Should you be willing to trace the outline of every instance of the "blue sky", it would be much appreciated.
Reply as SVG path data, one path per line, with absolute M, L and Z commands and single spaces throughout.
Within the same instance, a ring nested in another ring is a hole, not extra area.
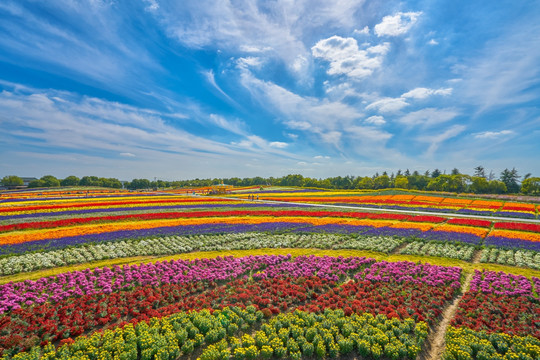
M 124 179 L 140 178 L 181 179 L 215 177 L 282 176 L 293 172 L 312 177 L 347 175 L 370 175 L 377 171 L 457 169 L 470 174 L 478 164 L 499 174 L 502 169 L 515 167 L 521 172 L 540 176 L 540 3 L 536 0 L 490 1 L 362 1 L 276 0 L 272 1 L 56 0 L 46 1 L 2 0 L 0 4 L 0 175 L 41 176 L 94 175 Z

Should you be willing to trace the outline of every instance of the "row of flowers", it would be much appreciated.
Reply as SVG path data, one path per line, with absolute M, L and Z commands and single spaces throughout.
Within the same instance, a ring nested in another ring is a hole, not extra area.
M 405 262 L 391 263 L 382 262 L 371 265 L 375 260 L 356 257 L 345 258 L 302 256 L 293 259 L 289 256 L 266 255 L 236 258 L 230 257 L 190 261 L 184 260 L 175 260 L 146 264 L 107 268 L 70 272 L 37 280 L 0 285 L 0 312 L 4 312 L 37 303 L 56 302 L 70 297 L 97 294 L 102 292 L 108 293 L 145 285 L 162 286 L 166 284 L 179 284 L 195 281 L 216 282 L 228 280 L 258 272 L 255 278 L 270 278 L 282 276 L 318 276 L 325 279 L 336 281 L 352 277 L 362 280 L 410 282 L 437 285 L 445 284 L 453 288 L 459 287 L 461 268 L 443 267 L 425 264 L 417 264 Z
M 117 358 L 126 360 L 177 359 L 179 355 L 190 356 L 198 347 L 203 349 L 200 355 L 201 360 L 290 358 L 298 360 L 304 357 L 332 358 L 350 354 L 357 354 L 364 358 L 415 359 L 427 337 L 428 327 L 424 322 L 415 323 L 410 319 L 403 321 L 388 318 L 383 315 L 357 314 L 347 316 L 340 310 L 315 314 L 301 311 L 285 314 L 280 314 L 268 321 L 264 321 L 260 312 L 251 307 L 244 309 L 233 307 L 215 311 L 183 312 L 161 319 L 152 318 L 149 322 L 141 322 L 135 325 L 129 324 L 121 328 L 94 333 L 91 337 L 80 337 L 75 340 L 68 339 L 57 349 L 50 343 L 42 347 L 35 347 L 28 352 L 12 356 L 6 353 L 2 360 L 31 360 L 39 358 L 42 353 L 44 359 L 110 359 Z M 261 327 L 253 336 L 249 333 L 256 325 Z
M 117 207 L 148 206 L 164 204 L 170 205 L 175 204 L 179 205 L 189 203 L 229 203 L 233 204 L 241 201 L 222 198 L 198 198 L 178 196 L 177 197 L 167 196 L 158 196 L 148 195 L 143 198 L 139 197 L 127 199 L 102 199 L 102 201 L 97 201 L 93 199 L 86 201 L 77 200 L 68 202 L 64 202 L 57 204 L 48 204 L 43 202 L 39 205 L 26 204 L 17 206 L 4 206 L 0 207 L 0 216 L 12 215 L 32 213 L 33 214 L 37 213 L 58 212 L 69 210 L 82 209 L 91 209 Z
M 459 289 L 459 269 L 409 263 L 373 263 L 370 259 L 314 258 L 305 257 L 293 262 L 284 261 L 268 264 L 267 271 L 254 273 L 253 278 L 230 280 L 220 285 L 214 281 L 158 284 L 152 281 L 145 285 L 120 288 L 112 292 L 106 291 L 90 292 L 77 297 L 71 296 L 53 299 L 54 295 L 47 301 L 14 309 L 0 317 L 0 348 L 10 352 L 23 346 L 32 346 L 49 341 L 59 341 L 104 327 L 113 329 L 128 322 L 138 322 L 183 311 L 210 308 L 218 309 L 227 306 L 254 306 L 267 316 L 297 308 L 319 313 L 329 309 L 341 309 L 346 315 L 369 313 L 373 315 L 384 314 L 389 317 L 403 320 L 411 318 L 433 324 L 445 305 Z M 344 275 L 357 270 L 354 281 L 339 285 L 334 279 L 344 280 Z
M 316 203 L 371 205 L 383 207 L 414 208 L 419 209 L 435 209 L 441 211 L 456 211 L 462 209 L 467 209 L 487 212 L 496 215 L 522 217 L 522 216 L 535 218 L 538 211 L 534 204 L 496 201 L 450 198 L 431 196 L 391 195 L 366 195 L 363 193 L 345 192 L 319 192 L 310 194 L 302 193 L 278 193 L 261 194 L 261 199 L 279 201 L 293 202 Z M 234 196 L 242 196 L 239 193 Z
M 101 260 L 126 257 L 156 255 L 170 255 L 195 251 L 247 250 L 266 248 L 307 248 L 367 250 L 390 253 L 402 244 L 409 243 L 398 252 L 402 254 L 444 257 L 470 261 L 477 247 L 472 245 L 450 242 L 419 241 L 409 237 L 359 235 L 342 232 L 326 227 L 326 231 L 331 231 L 336 233 L 301 233 L 275 234 L 252 232 L 220 234 L 208 234 L 188 236 L 169 236 L 106 242 L 98 244 L 88 244 L 56 250 L 27 253 L 0 258 L 0 276 Z M 540 253 L 526 250 L 504 249 L 488 247 L 482 250 L 480 262 L 492 263 L 540 269 Z

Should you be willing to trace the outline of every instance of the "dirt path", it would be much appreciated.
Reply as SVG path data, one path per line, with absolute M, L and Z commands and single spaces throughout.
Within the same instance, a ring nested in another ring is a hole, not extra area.
M 454 299 L 453 303 L 444 310 L 441 321 L 434 332 L 428 337 L 429 351 L 423 359 L 426 360 L 440 360 L 445 348 L 445 338 L 448 327 L 457 310 L 457 308 L 465 292 L 468 288 L 473 276 L 473 272 L 470 272 L 466 277 L 461 289 L 461 295 Z

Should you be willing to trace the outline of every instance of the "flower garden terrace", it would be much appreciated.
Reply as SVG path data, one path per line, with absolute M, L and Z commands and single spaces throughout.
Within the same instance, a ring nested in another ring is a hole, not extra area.
M 0 348 L 4 359 L 179 359 L 329 358 L 354 356 L 360 359 L 402 359 L 427 358 L 443 319 L 451 324 L 443 327 L 447 344 L 435 358 L 456 359 L 513 358 L 536 359 L 540 356 L 538 295 L 540 287 L 539 228 L 534 223 L 460 218 L 351 210 L 333 211 L 290 203 L 272 204 L 234 199 L 150 193 L 146 194 L 99 194 L 86 198 L 67 197 L 29 198 L 0 202 L 0 285 Z M 457 303 L 456 314 L 446 313 L 452 303 Z
M 308 189 L 296 189 L 294 190 L 266 190 L 250 192 L 238 192 L 228 195 L 232 197 L 245 198 L 255 194 L 261 200 L 316 204 L 349 205 L 382 209 L 392 209 L 412 211 L 456 213 L 457 214 L 487 216 L 508 217 L 530 219 L 537 219 L 540 211 L 540 204 L 511 201 L 484 199 L 481 195 L 456 197 L 441 196 L 436 193 L 415 192 L 390 194 L 378 194 L 372 191 L 331 191 Z

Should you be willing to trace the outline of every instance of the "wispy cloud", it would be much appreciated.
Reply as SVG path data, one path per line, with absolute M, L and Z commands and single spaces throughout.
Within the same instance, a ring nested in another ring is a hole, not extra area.
M 447 96 L 452 94 L 453 89 L 451 88 L 442 88 L 437 90 L 426 88 L 416 88 L 404 94 L 403 93 L 402 97 L 405 98 L 424 99 L 432 95 L 438 95 Z
M 398 36 L 407 33 L 417 21 L 422 12 L 399 12 L 398 14 L 385 16 L 379 24 L 375 25 L 374 30 L 376 35 L 380 37 L 383 36 Z
M 500 131 L 487 131 L 473 134 L 476 139 L 495 139 L 507 137 L 514 134 L 514 131 L 508 130 L 502 130 Z
M 434 108 L 427 108 L 409 113 L 398 119 L 398 121 L 406 125 L 413 126 L 417 125 L 421 125 L 426 127 L 447 122 L 457 117 L 460 114 L 457 110 L 449 108 L 440 109 Z
M 371 109 L 375 109 L 381 112 L 386 113 L 394 113 L 399 111 L 405 107 L 410 105 L 404 99 L 400 98 L 384 98 L 371 103 L 365 108 L 369 110 Z

